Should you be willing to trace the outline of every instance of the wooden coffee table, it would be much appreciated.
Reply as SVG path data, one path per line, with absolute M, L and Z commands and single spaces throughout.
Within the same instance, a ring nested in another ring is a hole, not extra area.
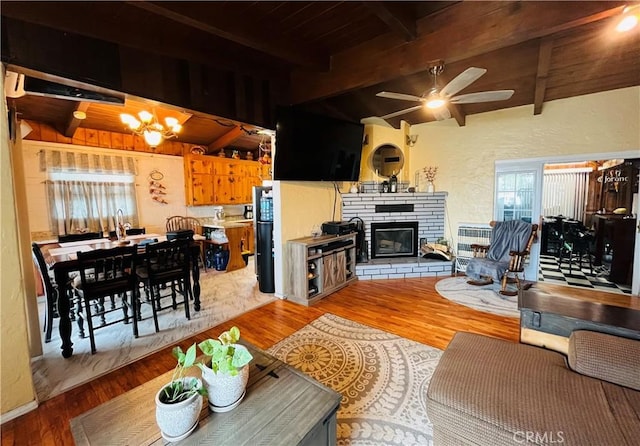
M 336 445 L 336 414 L 340 404 L 341 395 L 250 344 L 245 343 L 254 357 L 250 365 L 250 375 L 246 395 L 238 407 L 227 413 L 212 413 L 205 401 L 198 426 L 190 436 L 176 444 L 255 445 Z M 155 407 L 154 398 L 157 391 L 170 380 L 171 371 L 70 420 L 71 428 L 76 444 L 85 445 L 125 444 L 130 445 L 153 445 L 170 444 L 161 435 L 155 420 Z M 200 376 L 199 368 L 192 368 L 193 376 Z

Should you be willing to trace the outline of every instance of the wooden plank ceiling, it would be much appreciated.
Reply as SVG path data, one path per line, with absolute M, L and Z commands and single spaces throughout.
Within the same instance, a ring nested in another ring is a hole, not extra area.
M 624 34 L 613 31 L 626 4 L 640 8 L 640 2 L 597 1 L 397 2 L 348 1 L 344 2 L 232 2 L 164 2 L 2 2 L 3 59 L 12 69 L 43 73 L 98 86 L 127 94 L 125 107 L 29 96 L 9 101 L 24 118 L 42 121 L 68 132 L 79 126 L 122 132 L 118 116 L 124 109 L 130 113 L 146 106 L 163 115 L 165 108 L 183 117 L 184 128 L 179 141 L 212 147 L 225 143 L 251 149 L 261 139 L 252 134 L 261 127 L 273 128 L 276 105 L 297 105 L 307 110 L 355 121 L 374 116 L 382 116 L 417 104 L 375 96 L 383 90 L 422 96 L 434 83 L 427 69 L 436 60 L 444 60 L 445 69 L 436 82 L 440 88 L 470 66 L 486 68 L 487 73 L 460 93 L 513 88 L 515 95 L 505 101 L 450 106 L 453 117 L 462 126 L 467 115 L 523 105 L 533 105 L 532 112 L 543 113 L 546 101 L 640 85 L 640 30 Z M 82 54 L 101 54 L 105 67 L 91 71 L 73 58 L 74 47 L 60 48 L 60 43 L 74 37 L 82 44 Z M 387 120 L 396 128 L 402 119 L 412 124 L 434 120 L 433 115 L 422 109 Z M 71 113 L 80 108 L 87 113 L 86 121 L 74 122 Z

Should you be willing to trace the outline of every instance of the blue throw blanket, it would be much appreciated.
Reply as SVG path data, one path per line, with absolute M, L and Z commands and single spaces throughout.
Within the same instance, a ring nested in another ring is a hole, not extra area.
M 496 222 L 491 235 L 490 247 L 486 258 L 474 258 L 470 260 L 466 270 L 466 275 L 471 278 L 477 280 L 484 276 L 492 277 L 496 281 L 500 281 L 508 266 L 510 260 L 509 251 L 521 251 L 525 249 L 532 230 L 532 224 L 519 220 L 509 220 L 511 221 Z

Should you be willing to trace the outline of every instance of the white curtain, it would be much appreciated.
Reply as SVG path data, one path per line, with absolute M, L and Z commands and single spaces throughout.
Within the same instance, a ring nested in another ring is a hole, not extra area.
M 562 215 L 566 217 L 582 221 L 584 217 L 587 195 L 589 179 L 588 172 L 577 171 L 573 172 L 561 171 L 556 172 L 552 171 L 545 171 L 543 182 L 543 196 L 542 203 L 543 215 L 548 216 L 553 216 Z
M 115 217 L 118 209 L 122 209 L 124 214 L 124 221 L 129 223 L 134 227 L 138 226 L 135 184 L 122 182 L 105 182 L 71 181 L 62 180 L 60 181 L 47 181 L 47 189 L 52 232 L 56 234 L 68 234 L 80 232 L 90 232 L 101 231 L 105 233 L 115 229 Z

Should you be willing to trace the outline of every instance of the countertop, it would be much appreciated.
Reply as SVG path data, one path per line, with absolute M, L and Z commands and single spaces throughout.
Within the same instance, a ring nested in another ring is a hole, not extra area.
M 226 220 L 215 221 L 210 223 L 206 223 L 202 224 L 203 227 L 212 228 L 229 228 L 233 227 L 244 226 L 248 223 L 253 223 L 253 219 L 224 219 Z

